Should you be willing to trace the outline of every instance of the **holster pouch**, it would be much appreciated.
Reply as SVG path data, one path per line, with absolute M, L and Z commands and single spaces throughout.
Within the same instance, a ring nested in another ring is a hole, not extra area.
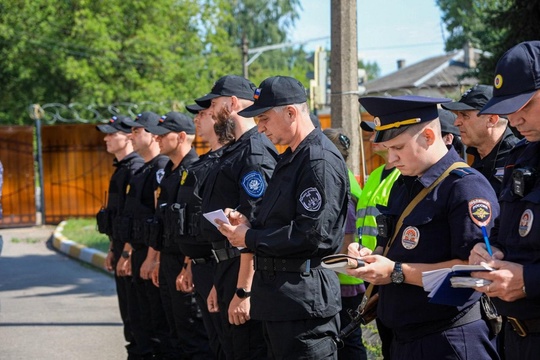
M 101 208 L 96 215 L 97 228 L 98 232 L 102 233 L 103 234 L 112 235 L 112 226 L 111 215 L 110 211 L 104 208 Z
M 360 310 L 359 316 L 360 314 L 362 324 L 366 325 L 367 324 L 374 320 L 377 316 L 377 307 L 379 299 L 379 294 L 378 293 L 371 295 L 365 304 Z
M 174 238 L 185 235 L 187 234 L 186 223 L 186 204 L 174 203 L 167 207 L 165 215 L 165 226 L 171 229 L 171 233 Z
M 190 210 L 188 213 L 188 234 L 191 236 L 198 236 L 200 233 L 200 222 L 202 218 L 202 210 L 200 206 L 195 206 L 197 207 L 190 208 Z
M 161 249 L 162 243 L 163 227 L 161 221 L 156 217 L 147 218 L 144 222 L 144 228 L 142 232 L 144 235 L 143 243 L 148 246 L 151 246 L 156 249 Z
M 131 240 L 132 228 L 132 218 L 127 216 L 119 216 L 113 227 L 113 234 L 114 238 L 119 240 L 124 243 L 131 243 L 132 239 Z
M 502 325 L 502 316 L 498 315 L 497 311 L 494 305 L 490 299 L 487 295 L 483 294 L 480 299 L 480 303 L 481 307 L 482 317 L 487 323 L 489 327 L 490 331 L 490 336 L 493 337 L 497 335 L 501 331 Z

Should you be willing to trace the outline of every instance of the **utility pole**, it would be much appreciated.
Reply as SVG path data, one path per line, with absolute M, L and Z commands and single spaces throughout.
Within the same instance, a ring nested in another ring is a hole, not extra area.
M 342 128 L 351 141 L 349 151 L 350 155 L 347 164 L 350 170 L 357 176 L 360 172 L 359 162 L 360 158 L 360 120 L 358 96 L 358 62 L 357 39 L 357 0 L 331 0 L 331 110 L 332 128 Z
M 245 33 L 242 36 L 242 56 L 243 72 L 243 76 L 247 79 L 249 74 L 248 73 L 248 42 Z

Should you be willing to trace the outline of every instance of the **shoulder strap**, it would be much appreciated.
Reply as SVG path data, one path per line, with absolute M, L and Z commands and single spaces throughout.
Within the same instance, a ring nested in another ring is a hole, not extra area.
M 465 167 L 469 167 L 469 165 L 463 162 L 456 162 L 449 167 L 427 188 L 422 189 L 416 196 L 408 205 L 403 212 L 399 218 L 396 224 L 394 233 L 391 239 L 387 244 L 382 255 L 386 256 L 396 237 L 399 231 L 403 224 L 403 220 L 407 217 L 420 201 L 424 199 L 427 195 L 455 169 Z M 359 310 L 361 311 L 367 302 L 373 290 L 374 286 L 373 284 L 370 284 L 366 290 L 364 297 L 361 304 L 360 303 Z

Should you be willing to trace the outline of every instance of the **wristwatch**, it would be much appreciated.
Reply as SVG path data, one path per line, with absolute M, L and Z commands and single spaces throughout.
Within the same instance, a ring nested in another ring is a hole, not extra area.
M 404 281 L 404 275 L 402 269 L 402 263 L 398 262 L 395 262 L 395 265 L 392 273 L 391 274 L 391 279 L 392 283 L 397 284 L 402 284 Z
M 130 257 L 130 252 L 128 251 L 122 251 L 121 256 L 122 258 L 127 259 Z
M 245 288 L 237 288 L 236 290 L 236 294 L 240 299 L 244 299 L 249 297 L 251 294 L 251 292 L 246 290 Z

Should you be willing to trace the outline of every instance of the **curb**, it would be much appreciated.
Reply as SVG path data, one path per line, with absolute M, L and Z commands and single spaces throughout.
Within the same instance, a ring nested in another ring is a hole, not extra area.
M 77 243 L 67 238 L 62 234 L 66 221 L 61 221 L 54 231 L 53 234 L 52 244 L 55 249 L 71 257 L 94 266 L 101 270 L 111 274 L 105 267 L 106 254 L 103 252 Z

